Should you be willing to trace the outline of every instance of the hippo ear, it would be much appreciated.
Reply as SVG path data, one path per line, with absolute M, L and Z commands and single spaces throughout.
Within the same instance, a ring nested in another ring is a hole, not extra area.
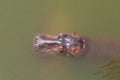
M 81 45 L 82 48 L 86 48 L 86 40 L 83 38 L 82 37 L 79 41 Z

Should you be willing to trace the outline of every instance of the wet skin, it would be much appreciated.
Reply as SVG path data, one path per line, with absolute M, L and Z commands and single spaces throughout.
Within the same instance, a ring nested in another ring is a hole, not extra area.
M 47 53 L 51 53 L 51 54 L 55 52 L 58 52 L 66 54 L 70 54 L 74 56 L 78 56 L 83 54 L 83 50 L 86 46 L 86 42 L 84 38 L 79 36 L 80 35 L 77 35 L 74 33 L 70 34 L 61 34 L 55 37 L 50 36 L 46 35 L 39 35 L 35 37 L 34 42 L 34 46 L 40 53 L 44 52 Z

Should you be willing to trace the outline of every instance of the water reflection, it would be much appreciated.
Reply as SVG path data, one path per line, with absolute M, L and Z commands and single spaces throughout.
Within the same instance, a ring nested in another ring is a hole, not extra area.
M 82 76 L 83 80 L 96 80 L 92 78 L 95 77 L 97 78 L 97 80 L 100 80 L 101 74 L 102 76 L 102 78 L 106 80 L 115 80 L 113 79 L 119 80 L 120 78 L 120 61 L 119 46 L 119 40 L 117 41 L 118 40 L 113 41 L 109 39 L 104 40 L 102 39 L 95 39 L 91 40 L 88 40 L 89 45 L 90 45 L 87 53 L 83 56 L 78 57 L 58 56 L 54 56 L 48 57 L 50 56 L 43 57 L 45 56 L 41 57 L 38 56 L 39 60 L 38 61 L 40 65 L 40 66 L 43 70 L 45 68 L 46 71 L 49 71 L 53 73 L 50 75 L 55 75 L 57 71 L 59 76 L 57 77 L 63 76 L 64 76 L 63 73 L 68 75 L 70 77 L 71 75 L 75 77 L 71 77 L 74 78 L 81 79 L 81 75 L 86 75 L 92 77 L 86 79 L 86 76 Z M 94 76 L 93 73 L 97 74 Z M 43 66 L 41 66 L 41 63 L 42 63 Z M 78 74 L 76 77 L 76 73 Z M 56 70 L 54 70 L 55 67 Z M 100 68 L 99 66 L 100 64 Z M 58 69 L 58 72 L 57 70 Z
M 115 57 L 119 55 L 120 55 L 119 53 L 120 51 L 119 49 L 120 45 L 119 40 L 114 40 L 107 38 L 109 39 L 102 38 L 98 38 L 100 39 L 93 39 L 89 40 L 88 44 L 89 43 L 88 45 L 90 46 L 88 46 L 89 48 L 87 56 L 86 54 L 87 58 L 89 58 L 100 61 L 104 62 L 108 62 L 109 61 Z
M 106 64 L 100 67 L 99 66 L 99 70 L 94 74 L 101 75 L 102 75 L 103 80 L 104 79 L 111 80 L 120 80 L 120 56 L 115 56 L 117 57 L 113 57 L 115 58 L 113 59 Z
M 120 80 L 120 53 L 119 46 L 120 46 L 118 42 L 117 41 L 115 42 L 110 41 L 106 42 L 107 41 L 101 41 L 103 42 L 99 44 L 101 44 L 101 49 L 99 45 L 99 49 L 100 53 L 98 53 L 102 55 L 102 57 L 101 55 L 99 59 L 103 61 L 102 66 L 100 66 L 95 74 L 97 75 L 101 75 L 103 79 L 108 80 Z M 101 65 L 100 63 L 99 65 Z

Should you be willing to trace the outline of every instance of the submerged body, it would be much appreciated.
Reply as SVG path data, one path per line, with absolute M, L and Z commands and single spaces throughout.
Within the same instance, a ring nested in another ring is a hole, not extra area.
M 34 46 L 37 51 L 41 53 L 50 54 L 62 53 L 66 54 L 70 54 L 74 56 L 79 56 L 83 54 L 83 51 L 86 47 L 86 42 L 84 38 L 80 36 L 75 34 L 76 33 L 71 33 L 73 34 L 61 34 L 57 36 L 54 37 L 46 35 L 37 35 L 34 40 Z

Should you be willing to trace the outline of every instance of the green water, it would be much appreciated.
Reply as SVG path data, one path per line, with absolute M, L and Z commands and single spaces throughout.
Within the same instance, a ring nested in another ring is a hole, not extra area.
M 120 35 L 120 1 L 118 0 L 62 0 L 0 0 L 0 80 L 120 80 L 120 49 L 119 51 L 120 45 L 120 41 L 119 43 L 120 38 L 119 33 Z M 64 33 L 78 32 L 76 33 L 86 36 L 90 41 L 90 47 L 87 53 L 83 56 L 76 58 L 72 57 L 60 56 L 56 55 L 52 56 L 39 56 L 34 53 L 36 53 L 33 48 L 33 39 L 35 35 L 39 33 L 39 34 L 43 33 L 53 35 L 55 35 L 63 32 Z

